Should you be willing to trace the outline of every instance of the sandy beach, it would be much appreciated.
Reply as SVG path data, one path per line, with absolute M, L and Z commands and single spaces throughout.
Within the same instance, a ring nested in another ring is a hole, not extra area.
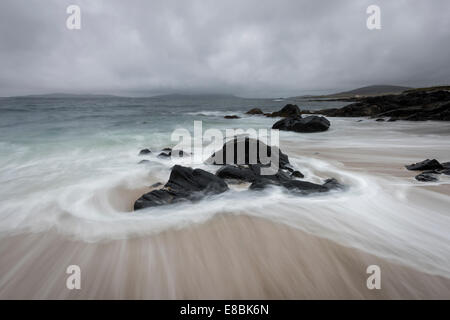
M 283 225 L 245 216 L 220 216 L 204 224 L 183 229 L 163 232 L 157 236 L 92 244 L 66 239 L 53 233 L 15 236 L 2 240 L 0 270 L 2 276 L 0 298 L 5 299 L 447 299 L 450 294 L 450 279 L 424 273 L 399 265 L 352 248 L 348 248 Z M 65 285 L 66 279 L 65 268 L 72 264 L 80 265 L 82 272 L 82 290 L 68 290 Z M 373 263 L 381 267 L 382 285 L 381 290 L 369 290 L 366 286 L 366 268 Z
M 268 219 L 258 218 L 256 214 L 247 215 L 244 211 L 232 213 L 225 212 L 217 214 L 207 222 L 167 230 L 150 236 L 131 236 L 127 239 L 87 242 L 52 231 L 4 236 L 1 240 L 0 251 L 0 299 L 6 299 L 448 299 L 450 295 L 450 279 L 432 272 L 424 272 L 393 260 L 380 257 L 362 250 L 343 245 L 315 234 Z M 328 148 L 301 148 L 287 140 L 283 141 L 284 148 L 289 154 L 331 161 L 343 169 L 383 177 L 388 176 L 410 182 L 412 174 L 404 169 L 399 152 L 381 152 L 370 147 L 339 151 Z M 82 273 L 81 290 L 67 290 L 66 285 L 66 267 L 73 264 L 79 265 Z M 128 211 L 130 202 L 141 193 L 142 189 L 130 190 L 125 188 L 116 191 L 112 197 L 118 206 Z M 435 186 L 418 186 L 410 197 L 425 203 L 429 194 L 419 192 L 422 188 L 447 197 L 450 193 L 449 183 Z M 367 275 L 366 270 L 369 265 L 378 265 L 381 270 L 381 290 L 369 290 L 366 285 Z M 446 156 L 446 150 L 433 150 L 441 156 Z M 362 161 L 351 161 L 349 154 Z M 419 157 L 420 149 L 414 156 Z M 320 211 L 311 213 L 321 215 Z

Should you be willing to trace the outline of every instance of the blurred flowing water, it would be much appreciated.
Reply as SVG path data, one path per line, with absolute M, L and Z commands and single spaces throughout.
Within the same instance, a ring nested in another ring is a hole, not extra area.
M 318 183 L 333 176 L 349 187 L 347 191 L 307 197 L 294 196 L 274 187 L 262 192 L 252 192 L 240 187 L 232 187 L 229 192 L 194 203 L 184 203 L 132 212 L 132 203 L 154 183 L 167 181 L 171 166 L 177 163 L 198 167 L 214 172 L 217 168 L 198 163 L 192 164 L 189 159 L 161 160 L 155 156 L 162 148 L 174 146 L 169 137 L 175 128 L 193 130 L 193 120 L 203 120 L 203 130 L 210 128 L 270 128 L 276 119 L 245 115 L 245 111 L 255 107 L 268 111 L 278 110 L 288 102 L 227 97 L 172 97 L 149 98 L 0 98 L 0 234 L 4 236 L 26 232 L 54 230 L 68 236 L 86 241 L 94 241 L 142 236 L 206 221 L 218 214 L 244 214 L 280 222 L 319 236 L 430 272 L 450 277 L 450 196 L 447 176 L 434 184 L 418 184 L 411 173 L 405 177 L 365 171 L 363 164 L 390 167 L 400 172 L 404 164 L 435 156 L 442 161 L 450 161 L 450 124 L 429 122 L 417 123 L 410 122 L 382 123 L 366 120 L 334 118 L 329 131 L 315 134 L 281 133 L 281 149 L 288 154 L 292 163 L 305 174 L 305 179 Z M 317 109 L 341 106 L 338 102 L 304 102 L 298 105 L 302 109 Z M 153 154 L 142 158 L 137 154 L 141 148 L 151 148 Z M 443 191 L 438 193 L 422 186 L 440 186 Z M 224 115 L 236 114 L 242 119 L 226 120 Z M 137 164 L 142 159 L 151 160 L 147 165 Z

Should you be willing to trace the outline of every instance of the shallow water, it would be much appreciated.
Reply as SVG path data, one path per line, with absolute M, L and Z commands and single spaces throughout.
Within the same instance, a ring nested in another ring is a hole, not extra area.
M 203 128 L 269 128 L 277 120 L 258 116 L 246 116 L 243 112 L 256 106 L 266 111 L 277 110 L 287 102 L 228 98 L 214 99 L 156 99 L 4 99 L 0 100 L 0 169 L 0 231 L 2 236 L 32 231 L 55 230 L 65 235 L 86 241 L 95 241 L 136 237 L 204 222 L 217 215 L 248 215 L 280 222 L 319 236 L 431 273 L 450 277 L 450 220 L 448 208 L 450 204 L 449 179 L 443 175 L 439 183 L 427 184 L 415 182 L 414 173 L 405 171 L 403 165 L 429 158 L 450 161 L 450 124 L 434 122 L 406 122 L 384 123 L 367 120 L 333 118 L 330 131 L 313 134 L 281 133 L 281 149 L 290 156 L 291 163 L 305 174 L 305 179 L 318 183 L 333 176 L 349 187 L 346 191 L 298 198 L 275 187 L 258 193 L 234 186 L 229 192 L 194 203 L 185 203 L 131 212 L 133 202 L 155 182 L 166 182 L 171 166 L 176 163 L 198 167 L 214 172 L 218 168 L 198 163 L 191 164 L 191 159 L 163 160 L 156 158 L 155 153 L 146 157 L 138 157 L 139 150 L 147 147 L 156 152 L 165 147 L 174 145 L 169 134 L 176 128 L 193 129 L 193 120 L 203 120 Z M 242 119 L 230 120 L 222 119 L 227 114 L 238 114 Z M 150 159 L 150 164 L 137 165 L 141 159 Z M 438 186 L 440 192 L 423 187 L 428 185 Z M 306 104 L 300 108 L 320 108 L 316 105 Z

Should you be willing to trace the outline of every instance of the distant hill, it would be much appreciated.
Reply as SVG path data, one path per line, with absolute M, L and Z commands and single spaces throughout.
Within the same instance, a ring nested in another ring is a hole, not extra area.
M 410 87 L 399 86 L 389 85 L 373 85 L 371 86 L 367 86 L 348 91 L 336 93 L 335 94 L 327 95 L 327 97 L 346 97 L 359 95 L 360 96 L 371 96 L 375 95 L 396 94 L 404 92 L 402 91 L 413 89 Z
M 151 98 L 172 99 L 203 99 L 220 98 L 224 99 L 229 98 L 237 98 L 236 96 L 229 94 L 164 94 L 166 95 L 162 95 L 152 96 Z
M 412 90 L 415 88 L 401 86 L 387 85 L 374 85 L 370 86 L 367 86 L 348 91 L 340 92 L 332 94 L 324 95 L 315 95 L 301 96 L 290 98 L 295 100 L 300 99 L 307 99 L 311 100 L 318 99 L 326 99 L 330 100 L 335 99 L 350 99 L 358 97 L 375 96 L 380 95 L 395 94 L 399 94 L 407 90 Z
M 33 98 L 54 99 L 61 99 L 80 98 L 86 99 L 95 98 L 118 98 L 118 96 L 110 95 L 84 94 L 80 94 L 58 93 L 52 93 L 50 94 L 29 95 L 17 96 L 13 97 L 16 98 Z

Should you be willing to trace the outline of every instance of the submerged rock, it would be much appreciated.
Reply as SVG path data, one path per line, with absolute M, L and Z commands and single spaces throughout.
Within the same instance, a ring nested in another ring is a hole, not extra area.
M 429 160 L 431 159 L 425 159 L 427 160 L 413 164 L 404 166 L 409 170 L 416 171 L 421 170 L 419 171 L 426 170 L 441 170 L 445 168 L 435 159 Z
M 296 180 L 280 181 L 276 181 L 268 179 L 259 179 L 250 185 L 250 190 L 260 190 L 264 189 L 269 186 L 281 186 L 293 192 L 298 193 L 302 195 L 306 195 L 314 193 L 321 193 L 330 191 L 334 189 L 341 189 L 344 187 L 334 179 L 329 179 L 325 181 L 322 185 L 309 182 L 305 181 Z
M 330 126 L 330 122 L 324 117 L 318 116 L 308 116 L 304 118 L 299 116 L 297 117 L 293 117 L 280 120 L 273 125 L 272 129 L 276 129 L 280 130 L 297 132 L 306 133 L 320 132 L 328 130 Z
M 192 201 L 199 200 L 206 195 L 217 194 L 222 193 L 228 190 L 227 184 L 220 178 L 211 173 L 208 172 L 201 169 L 193 169 L 188 167 L 184 167 L 176 164 L 172 169 L 169 180 L 162 189 L 154 190 L 141 196 L 134 204 L 134 210 L 157 206 L 189 200 Z
M 151 150 L 146 148 L 147 149 L 144 149 L 140 150 L 139 155 L 144 155 L 151 154 Z
M 149 187 L 152 188 L 156 188 L 163 185 L 163 183 L 159 182 L 157 182 L 153 184 Z
M 423 172 L 415 177 L 416 180 L 424 182 L 433 182 L 438 181 L 438 178 L 436 174 L 432 173 Z
M 255 115 L 260 115 L 264 114 L 262 110 L 258 108 L 254 108 L 246 112 L 246 114 Z
M 140 164 L 150 163 L 150 161 L 148 160 L 142 160 L 137 163 Z
M 240 117 L 236 115 L 227 115 L 223 117 L 226 119 L 240 119 Z

